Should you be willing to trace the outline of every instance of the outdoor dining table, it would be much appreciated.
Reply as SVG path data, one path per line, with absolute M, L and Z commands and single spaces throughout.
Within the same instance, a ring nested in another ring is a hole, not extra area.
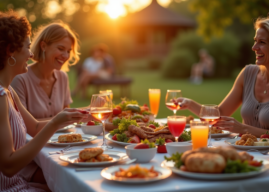
M 139 184 L 125 184 L 104 179 L 101 175 L 101 170 L 96 170 L 80 172 L 74 171 L 77 167 L 59 159 L 60 154 L 49 155 L 49 152 L 58 151 L 64 147 L 53 146 L 47 143 L 35 158 L 36 163 L 42 168 L 45 178 L 50 189 L 54 192 L 77 192 L 96 191 L 100 192 L 105 191 L 114 192 L 148 192 L 152 191 L 157 192 L 170 192 L 174 191 L 195 192 L 199 191 L 214 192 L 231 191 L 246 192 L 269 191 L 269 171 L 258 176 L 250 178 L 244 179 L 220 181 L 216 181 L 192 179 L 173 174 L 166 179 L 155 182 Z M 83 145 L 74 146 L 72 150 L 81 150 L 88 147 L 94 147 L 102 145 L 102 136 L 98 136 L 98 139 Z M 164 156 L 170 156 L 167 154 L 157 153 L 154 158 L 148 163 L 159 167 L 164 160 Z M 108 141 L 106 142 L 111 146 L 113 146 L 113 150 L 125 152 L 125 147 Z M 256 158 L 269 160 L 269 155 L 263 155 L 258 152 L 249 152 Z M 224 141 L 228 138 L 223 138 L 219 141 L 215 141 L 213 138 L 213 146 L 228 146 Z M 76 133 L 82 133 L 81 128 L 76 128 Z M 27 141 L 32 138 L 27 134 Z

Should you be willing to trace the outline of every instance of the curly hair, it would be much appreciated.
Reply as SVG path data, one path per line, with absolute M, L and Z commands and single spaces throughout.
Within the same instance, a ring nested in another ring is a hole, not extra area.
M 0 12 L 0 70 L 4 69 L 6 60 L 8 59 L 7 50 L 8 46 L 10 52 L 19 51 L 23 47 L 23 43 L 26 37 L 31 35 L 31 26 L 26 18 L 27 17 L 19 17 L 16 13 L 12 11 L 7 11 L 9 12 Z

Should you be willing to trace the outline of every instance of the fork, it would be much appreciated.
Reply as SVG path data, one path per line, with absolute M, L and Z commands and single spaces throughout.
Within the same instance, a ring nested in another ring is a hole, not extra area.
M 264 155 L 267 155 L 269 151 L 268 150 L 264 151 L 260 151 L 256 149 L 250 149 L 246 151 L 249 152 L 259 152 Z
M 62 154 L 66 151 L 70 150 L 72 147 L 69 145 L 67 146 L 61 150 L 59 151 L 53 152 L 49 152 L 49 155 L 56 154 Z

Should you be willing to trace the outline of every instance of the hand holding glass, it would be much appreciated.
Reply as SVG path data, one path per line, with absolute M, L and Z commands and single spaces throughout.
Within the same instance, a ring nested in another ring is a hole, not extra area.
M 181 90 L 167 90 L 165 101 L 166 107 L 174 112 L 174 115 L 176 115 L 177 110 L 181 109 L 180 108 L 180 104 L 181 104 L 180 102 L 176 102 L 177 98 L 182 97 Z
M 149 99 L 151 112 L 154 114 L 154 117 L 155 119 L 158 113 L 160 100 L 161 93 L 160 89 L 149 89 Z
M 186 122 L 186 117 L 184 116 L 168 116 L 167 119 L 167 123 L 170 131 L 175 138 L 175 141 L 178 142 L 178 139 L 179 137 L 183 132 L 185 128 Z
M 103 94 L 96 94 L 92 95 L 90 110 L 91 115 L 95 118 L 101 120 L 103 124 L 103 143 L 100 147 L 105 150 L 105 149 L 112 148 L 112 147 L 107 145 L 105 139 L 105 122 L 104 122 L 112 113 L 112 108 L 113 110 L 111 97 L 110 93 L 105 93 Z
M 207 121 L 209 124 L 209 140 L 208 147 L 212 147 L 213 146 L 211 142 L 211 131 L 212 127 L 220 118 L 220 114 L 219 109 L 217 105 L 202 105 L 199 116 L 201 121 Z
M 190 121 L 191 135 L 193 147 L 193 149 L 196 149 L 202 147 L 206 147 L 207 145 L 209 129 L 209 123 L 205 121 L 204 122 L 198 121 Z

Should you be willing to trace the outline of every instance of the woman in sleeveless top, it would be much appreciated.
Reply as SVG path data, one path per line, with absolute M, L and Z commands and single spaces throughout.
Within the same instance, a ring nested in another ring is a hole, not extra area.
M 1 124 L 0 129 L 0 191 L 45 191 L 34 187 L 33 187 L 21 177 L 18 173 L 25 166 L 34 159 L 34 158 L 51 137 L 57 129 L 75 122 L 81 121 L 84 118 L 88 118 L 88 116 L 81 113 L 76 109 L 66 109 L 58 114 L 50 121 L 37 121 L 24 107 L 20 101 L 18 96 L 9 84 L 16 75 L 27 72 L 27 60 L 33 56 L 29 49 L 30 43 L 31 26 L 25 17 L 18 17 L 15 13 L 11 12 L 4 13 L 0 12 L 0 94 L 0 104 L 1 108 L 0 113 L 0 120 Z M 34 138 L 26 144 L 26 132 Z
M 258 18 L 255 24 L 256 33 L 254 39 L 254 44 L 252 48 L 256 55 L 256 65 L 247 65 L 240 73 L 236 79 L 231 91 L 219 105 L 221 116 L 221 118 L 214 126 L 237 133 L 244 133 L 248 132 L 259 137 L 269 129 L 269 95 L 269 18 Z M 202 105 L 188 98 L 178 98 L 178 102 L 182 102 L 181 109 L 188 109 L 198 116 Z M 241 115 L 243 119 L 243 123 L 239 122 L 232 117 L 228 117 L 242 104 Z

